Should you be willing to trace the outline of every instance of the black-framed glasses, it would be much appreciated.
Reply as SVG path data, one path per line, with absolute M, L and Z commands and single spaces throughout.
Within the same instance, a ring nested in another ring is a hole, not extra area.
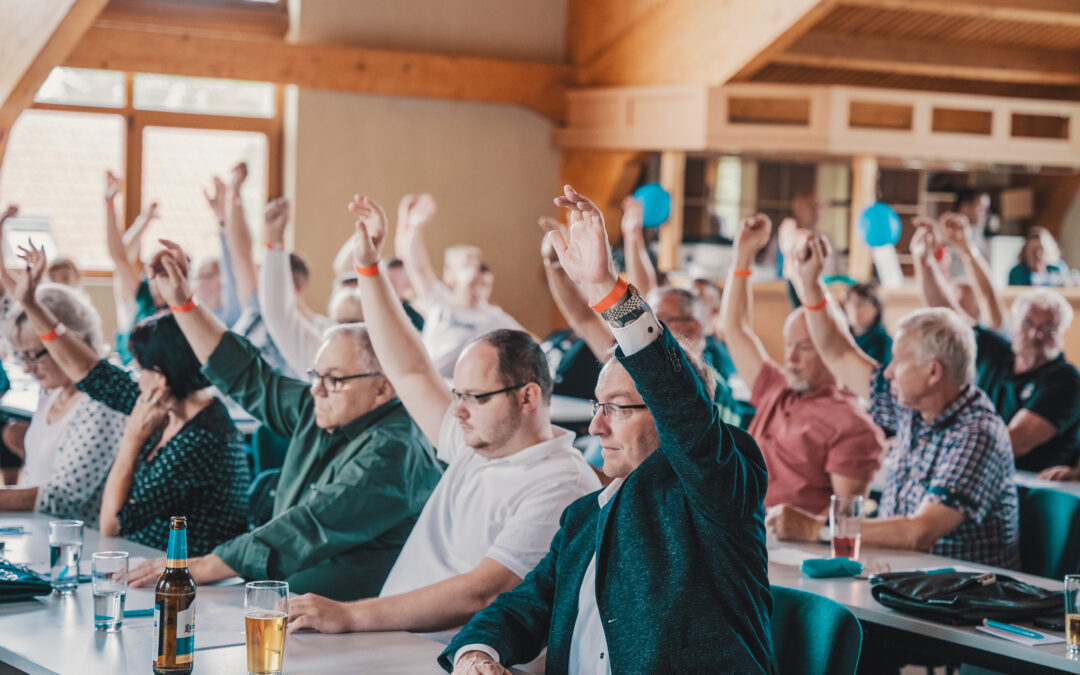
M 648 409 L 646 404 L 623 405 L 607 402 L 601 402 L 594 400 L 589 400 L 594 418 L 598 412 L 603 411 L 603 416 L 609 419 L 620 420 L 628 418 L 635 410 Z
M 345 376 L 337 376 L 318 373 L 315 369 L 311 369 L 306 372 L 310 384 L 313 387 L 319 384 L 329 392 L 338 392 L 342 390 L 346 381 L 356 379 L 383 375 L 383 372 L 368 372 Z
M 33 354 L 28 354 L 20 352 L 16 353 L 18 360 L 23 364 L 33 369 L 42 358 L 48 354 L 48 350 L 46 348 L 42 348 L 41 350 Z
M 475 405 L 478 403 L 483 403 L 491 397 L 496 395 L 510 392 L 526 386 L 529 382 L 523 382 L 501 389 L 488 392 L 478 393 L 472 393 L 460 392 L 455 389 L 450 390 L 456 402 L 469 406 Z

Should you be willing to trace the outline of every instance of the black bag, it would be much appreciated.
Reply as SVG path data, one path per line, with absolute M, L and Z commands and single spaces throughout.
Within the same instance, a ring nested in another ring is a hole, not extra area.
M 1003 575 L 988 573 L 983 574 L 948 571 L 933 572 L 901 572 L 876 575 L 869 580 L 873 597 L 882 604 L 893 609 L 922 618 L 954 625 L 974 625 L 987 618 L 1004 621 L 1026 621 L 1042 616 L 1062 613 L 1064 604 L 1063 592 L 1046 590 Z
M 10 602 L 27 600 L 37 596 L 46 595 L 53 591 L 50 582 L 25 566 L 13 563 L 0 557 L 0 602 Z

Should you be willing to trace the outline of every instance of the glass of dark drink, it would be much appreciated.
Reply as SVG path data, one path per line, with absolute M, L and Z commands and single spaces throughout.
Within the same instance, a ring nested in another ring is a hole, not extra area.
M 850 496 L 842 496 L 832 495 L 830 501 L 829 518 L 833 558 L 845 557 L 854 560 L 858 560 L 861 541 L 861 529 L 864 511 L 864 499 L 862 495 Z

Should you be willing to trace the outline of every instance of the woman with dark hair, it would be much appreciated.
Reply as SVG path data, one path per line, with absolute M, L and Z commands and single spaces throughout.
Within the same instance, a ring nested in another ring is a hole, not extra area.
M 888 364 L 891 360 L 892 339 L 888 334 L 882 322 L 883 303 L 880 288 L 877 284 L 859 283 L 850 288 L 844 301 L 844 310 L 852 333 L 859 348 L 881 364 Z
M 101 499 L 100 529 L 106 536 L 120 536 L 159 549 L 167 548 L 169 516 L 182 514 L 188 518 L 188 543 L 192 557 L 209 553 L 215 546 L 246 531 L 246 493 L 250 477 L 238 433 L 223 403 L 212 395 L 195 356 L 171 314 L 162 312 L 141 322 L 132 330 L 129 344 L 140 369 L 137 383 L 127 371 L 103 360 L 36 299 L 34 291 L 46 268 L 44 253 L 33 246 L 23 254 L 29 268 L 18 280 L 14 292 L 52 359 L 79 389 L 112 409 L 130 415 Z
M 1059 287 L 1071 285 L 1070 268 L 1060 259 L 1060 250 L 1052 234 L 1043 227 L 1033 227 L 1028 229 L 1023 246 L 1018 254 L 1018 261 L 1009 272 L 1008 286 L 1040 286 Z

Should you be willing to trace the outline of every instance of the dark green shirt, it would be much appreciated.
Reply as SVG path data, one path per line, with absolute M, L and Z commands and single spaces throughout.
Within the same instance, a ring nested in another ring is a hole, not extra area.
M 892 352 L 892 341 L 880 319 L 863 334 L 854 336 L 857 346 L 866 354 L 882 365 L 887 365 L 891 362 Z
M 227 332 L 202 370 L 209 380 L 275 433 L 290 440 L 277 489 L 272 519 L 255 530 L 219 545 L 213 552 L 246 579 L 286 579 L 294 593 L 313 592 L 342 601 L 377 595 L 427 499 L 441 475 L 434 451 L 397 398 L 331 432 L 315 426 L 314 402 L 308 384 L 277 374 L 246 340 Z
M 1052 361 L 1023 373 L 1013 373 L 1015 359 L 1010 343 L 999 334 L 981 327 L 975 327 L 977 349 L 977 385 L 986 392 L 1007 425 L 1020 409 L 1026 409 L 1044 418 L 1058 430 L 1054 437 L 1016 460 L 1016 467 L 1021 470 L 1038 471 L 1051 466 L 1064 465 L 1074 466 L 1080 456 L 1080 372 L 1060 355 Z

